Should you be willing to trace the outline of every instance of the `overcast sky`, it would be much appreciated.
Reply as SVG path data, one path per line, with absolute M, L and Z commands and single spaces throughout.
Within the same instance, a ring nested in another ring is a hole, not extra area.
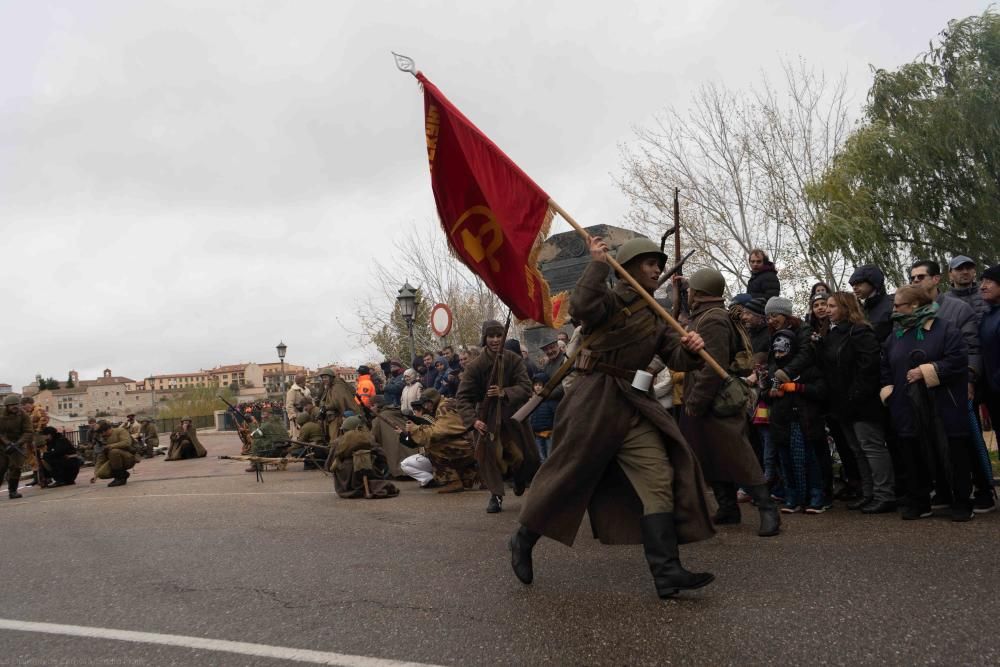
M 406 55 L 545 189 L 584 224 L 620 223 L 626 205 L 612 178 L 619 165 L 618 145 L 667 104 L 685 109 L 695 88 L 709 81 L 742 88 L 779 68 L 780 57 L 801 57 L 832 75 L 845 71 L 857 107 L 870 87 L 869 64 L 892 69 L 916 57 L 951 18 L 981 13 L 989 2 L 938 1 L 596 2 L 283 2 L 6 0 L 0 6 L 0 267 L 6 280 L 0 326 L 0 380 L 19 388 L 40 373 L 63 380 L 71 367 L 90 379 L 106 367 L 132 378 L 240 362 L 276 360 L 275 345 L 284 339 L 291 363 L 355 362 L 373 355 L 355 339 L 356 307 L 376 286 L 366 275 L 369 259 L 404 228 L 436 225 L 423 137 L 422 101 L 414 80 L 394 69 L 390 49 Z

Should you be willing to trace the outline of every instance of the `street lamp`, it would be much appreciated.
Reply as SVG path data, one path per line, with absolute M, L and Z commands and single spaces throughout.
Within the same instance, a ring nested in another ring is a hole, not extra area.
M 397 301 L 400 312 L 407 324 L 411 348 L 410 363 L 415 357 L 415 346 L 413 330 L 413 322 L 416 310 L 416 290 L 407 282 L 398 291 Z
M 155 393 L 155 381 L 154 376 L 151 375 L 149 378 L 150 383 L 151 399 L 151 406 L 152 416 L 155 420 L 156 416 Z
M 284 401 L 285 393 L 285 376 L 284 359 L 287 347 L 281 340 L 276 347 L 281 365 L 281 400 Z M 283 407 L 282 411 L 285 417 L 286 429 L 288 425 L 287 413 L 282 402 Z

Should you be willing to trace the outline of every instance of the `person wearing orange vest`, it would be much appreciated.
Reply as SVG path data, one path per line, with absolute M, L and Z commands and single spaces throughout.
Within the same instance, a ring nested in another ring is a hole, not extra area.
M 362 402 L 365 407 L 371 407 L 371 402 L 376 393 L 375 386 L 370 374 L 372 372 L 368 366 L 363 365 L 358 367 L 357 371 L 358 377 L 356 384 L 356 392 L 358 400 Z

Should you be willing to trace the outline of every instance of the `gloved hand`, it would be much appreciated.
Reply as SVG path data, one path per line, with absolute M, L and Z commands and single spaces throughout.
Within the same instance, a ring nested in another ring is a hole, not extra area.
M 805 389 L 805 385 L 798 383 L 787 382 L 780 385 L 780 389 L 782 392 L 787 393 L 803 392 Z
M 783 369 L 778 369 L 774 374 L 774 378 L 782 383 L 789 383 L 793 380 L 788 375 Z

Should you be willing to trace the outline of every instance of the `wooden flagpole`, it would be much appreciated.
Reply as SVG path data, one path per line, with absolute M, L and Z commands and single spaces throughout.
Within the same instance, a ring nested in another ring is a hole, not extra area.
M 620 277 L 630 284 L 635 291 L 645 300 L 653 311 L 681 336 L 685 335 L 689 332 L 655 300 L 653 296 L 648 292 L 611 256 L 607 255 L 606 260 Z M 551 197 L 548 201 L 549 206 L 564 219 L 589 243 L 591 236 L 556 202 Z M 730 379 L 730 375 L 706 350 L 702 349 L 698 353 L 705 363 L 710 367 L 723 379 Z

